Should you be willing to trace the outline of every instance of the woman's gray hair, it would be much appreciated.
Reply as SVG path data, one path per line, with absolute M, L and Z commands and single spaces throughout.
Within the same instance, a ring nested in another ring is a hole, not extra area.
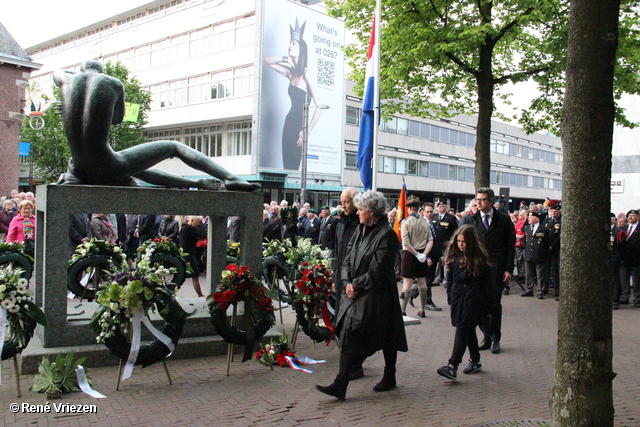
M 353 201 L 354 205 L 359 208 L 362 207 L 367 210 L 371 212 L 374 216 L 379 217 L 385 216 L 386 212 L 386 200 L 383 193 L 377 191 L 369 190 L 367 191 L 356 195 Z

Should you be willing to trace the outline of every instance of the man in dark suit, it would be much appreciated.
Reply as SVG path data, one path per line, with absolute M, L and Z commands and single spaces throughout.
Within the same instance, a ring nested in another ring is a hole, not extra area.
M 438 241 L 440 245 L 440 251 L 441 255 L 440 262 L 436 270 L 436 274 L 441 277 L 444 284 L 446 276 L 444 273 L 444 256 L 446 252 L 446 248 L 450 240 L 458 226 L 458 222 L 456 217 L 447 212 L 447 204 L 441 201 L 437 203 L 438 213 L 433 216 L 432 222 L 435 228 Z
M 323 250 L 327 249 L 331 250 L 332 255 L 335 248 L 335 239 L 336 225 L 338 220 L 336 216 L 331 216 L 331 210 L 329 206 L 323 206 L 321 211 L 320 226 L 319 242 Z
M 631 291 L 630 288 L 630 277 L 633 277 L 634 287 L 633 292 L 635 307 L 640 307 L 640 231 L 638 228 L 638 220 L 640 213 L 634 209 L 627 212 L 627 217 L 628 225 L 621 227 L 622 235 L 620 235 L 620 247 L 622 262 L 620 270 L 621 291 L 620 304 L 629 304 Z
M 89 241 L 91 237 L 90 219 L 90 215 L 85 213 L 78 213 L 76 214 L 69 214 L 69 219 L 70 223 L 69 228 L 69 257 L 71 257 L 79 244 Z
M 560 264 L 561 220 L 561 203 L 557 200 L 549 200 L 548 205 L 547 205 L 549 214 L 543 223 L 543 227 L 549 231 L 549 254 L 547 262 L 548 278 L 553 282 L 554 288 L 554 295 L 559 298 L 560 284 Z M 546 293 L 548 289 L 545 289 L 545 295 Z
M 621 259 L 619 246 L 620 242 L 619 238 L 622 239 L 623 234 L 620 228 L 616 225 L 617 221 L 615 214 L 611 213 L 610 244 L 611 281 L 612 291 L 612 309 L 615 310 L 619 309 L 621 290 L 620 271 L 621 263 Z
M 310 238 L 313 245 L 318 244 L 319 237 L 320 231 L 320 221 L 317 217 L 315 209 L 309 209 L 307 212 L 307 222 L 302 225 L 303 231 L 302 238 Z
M 523 229 L 525 237 L 525 248 L 524 253 L 526 284 L 526 290 L 520 296 L 527 297 L 533 296 L 534 287 L 537 287 L 537 299 L 544 299 L 544 296 L 548 289 L 547 262 L 550 242 L 549 235 L 549 231 L 540 222 L 538 212 L 530 212 L 527 225 Z
M 493 305 L 491 313 L 480 326 L 485 337 L 479 346 L 480 350 L 485 350 L 490 348 L 492 353 L 498 353 L 500 349 L 502 308 L 501 299 L 504 287 L 508 285 L 514 267 L 515 241 L 515 233 L 513 224 L 509 216 L 492 207 L 495 200 L 495 195 L 492 189 L 487 186 L 477 189 L 476 200 L 479 209 L 473 217 L 473 225 L 478 233 L 479 238 L 488 253 L 492 271 L 493 283 L 493 293 L 492 297 Z

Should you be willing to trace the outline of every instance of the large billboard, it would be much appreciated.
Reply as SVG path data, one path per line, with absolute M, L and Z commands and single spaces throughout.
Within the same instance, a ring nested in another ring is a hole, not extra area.
M 300 170 L 302 157 L 303 125 L 303 109 L 305 102 L 310 105 L 308 117 L 309 129 L 307 163 L 308 171 L 336 174 L 341 174 L 341 143 L 343 128 L 344 74 L 343 70 L 344 56 L 342 50 L 344 39 L 344 26 L 342 22 L 296 3 L 285 0 L 265 0 L 263 5 L 262 58 L 259 146 L 259 167 L 269 169 Z M 328 105 L 329 109 L 317 108 Z

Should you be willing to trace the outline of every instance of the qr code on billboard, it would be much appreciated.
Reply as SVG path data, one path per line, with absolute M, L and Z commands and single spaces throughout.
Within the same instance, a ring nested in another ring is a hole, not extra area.
M 317 84 L 332 87 L 334 86 L 335 72 L 335 63 L 331 61 L 324 60 L 319 58 L 318 63 Z

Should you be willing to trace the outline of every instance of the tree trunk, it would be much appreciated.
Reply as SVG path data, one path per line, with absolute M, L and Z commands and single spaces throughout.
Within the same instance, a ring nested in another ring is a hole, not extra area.
M 480 66 L 476 79 L 478 90 L 478 115 L 476 139 L 475 154 L 475 175 L 474 182 L 476 189 L 490 186 L 490 152 L 491 120 L 494 108 L 493 100 L 494 88 L 492 65 L 493 45 L 487 42 L 480 50 Z
M 558 346 L 553 389 L 550 401 L 553 426 L 613 426 L 613 414 L 612 381 L 615 375 L 612 370 L 612 303 L 610 279 L 609 230 L 611 155 L 614 115 L 613 78 L 617 41 L 620 0 L 573 0 L 571 4 L 566 76 L 566 90 L 563 110 L 562 131 L 564 163 L 563 170 L 563 223 L 561 254 L 561 292 L 558 319 Z

